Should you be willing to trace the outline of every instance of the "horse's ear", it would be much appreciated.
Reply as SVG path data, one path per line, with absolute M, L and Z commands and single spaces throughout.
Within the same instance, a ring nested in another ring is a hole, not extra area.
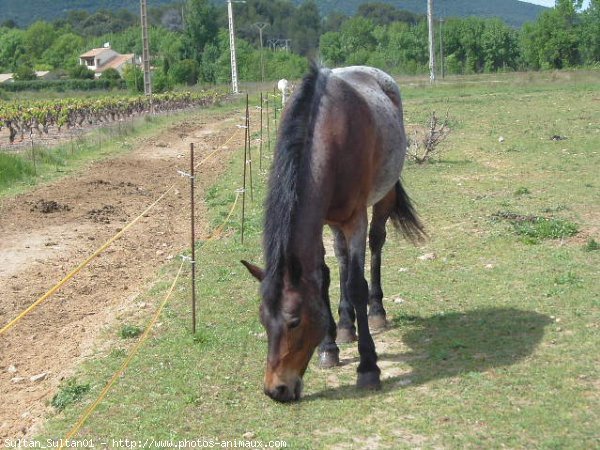
M 257 280 L 261 281 L 263 280 L 265 275 L 264 270 L 257 266 L 244 260 L 241 260 L 241 263 L 245 266 L 252 276 L 254 276 Z

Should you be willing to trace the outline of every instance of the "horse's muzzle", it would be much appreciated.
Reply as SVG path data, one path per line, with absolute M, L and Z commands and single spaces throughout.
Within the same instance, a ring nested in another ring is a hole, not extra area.
M 285 384 L 280 384 L 273 388 L 267 388 L 265 385 L 265 394 L 272 398 L 272 399 L 280 402 L 284 402 L 299 401 L 301 394 L 303 385 L 302 381 L 299 377 L 292 387 Z

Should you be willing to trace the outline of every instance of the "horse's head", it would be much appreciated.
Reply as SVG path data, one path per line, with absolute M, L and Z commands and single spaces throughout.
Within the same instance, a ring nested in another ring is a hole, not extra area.
M 264 385 L 265 393 L 275 400 L 285 402 L 299 400 L 302 389 L 302 379 L 314 351 L 326 334 L 326 310 L 321 298 L 320 280 L 307 281 L 303 278 L 293 282 L 284 276 L 283 285 L 273 293 L 270 286 L 265 286 L 265 272 L 255 265 L 242 261 L 253 276 L 261 281 L 263 298 L 260 307 L 260 319 L 267 332 L 268 342 L 268 354 Z

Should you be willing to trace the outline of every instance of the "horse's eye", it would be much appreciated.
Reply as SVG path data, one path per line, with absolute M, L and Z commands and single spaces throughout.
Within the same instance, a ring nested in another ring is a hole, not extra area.
M 292 318 L 286 322 L 288 329 L 292 329 L 297 327 L 299 326 L 301 321 L 300 317 L 294 317 L 296 318 Z

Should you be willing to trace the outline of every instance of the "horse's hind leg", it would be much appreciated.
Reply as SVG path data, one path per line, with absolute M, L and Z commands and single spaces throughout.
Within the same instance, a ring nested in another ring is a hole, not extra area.
M 339 349 L 336 343 L 336 325 L 331 311 L 331 307 L 329 295 L 330 275 L 329 269 L 323 261 L 322 270 L 322 297 L 327 307 L 328 325 L 326 337 L 324 338 L 319 347 L 319 364 L 321 368 L 328 368 L 333 367 L 339 364 Z
M 341 231 L 332 227 L 332 231 L 334 236 L 334 247 L 339 266 L 340 284 L 340 300 L 338 309 L 339 319 L 337 333 L 337 343 L 349 343 L 357 340 L 355 324 L 355 314 L 354 307 L 349 299 L 347 291 L 346 284 L 348 273 L 348 250 L 345 236 Z
M 395 203 L 395 190 L 392 190 L 380 201 L 374 205 L 369 233 L 369 245 L 371 253 L 371 279 L 369 297 L 369 312 L 368 314 L 370 329 L 380 329 L 386 327 L 386 314 L 383 304 L 383 293 L 381 285 L 381 269 L 382 251 L 386 238 L 386 223 L 393 208 Z

